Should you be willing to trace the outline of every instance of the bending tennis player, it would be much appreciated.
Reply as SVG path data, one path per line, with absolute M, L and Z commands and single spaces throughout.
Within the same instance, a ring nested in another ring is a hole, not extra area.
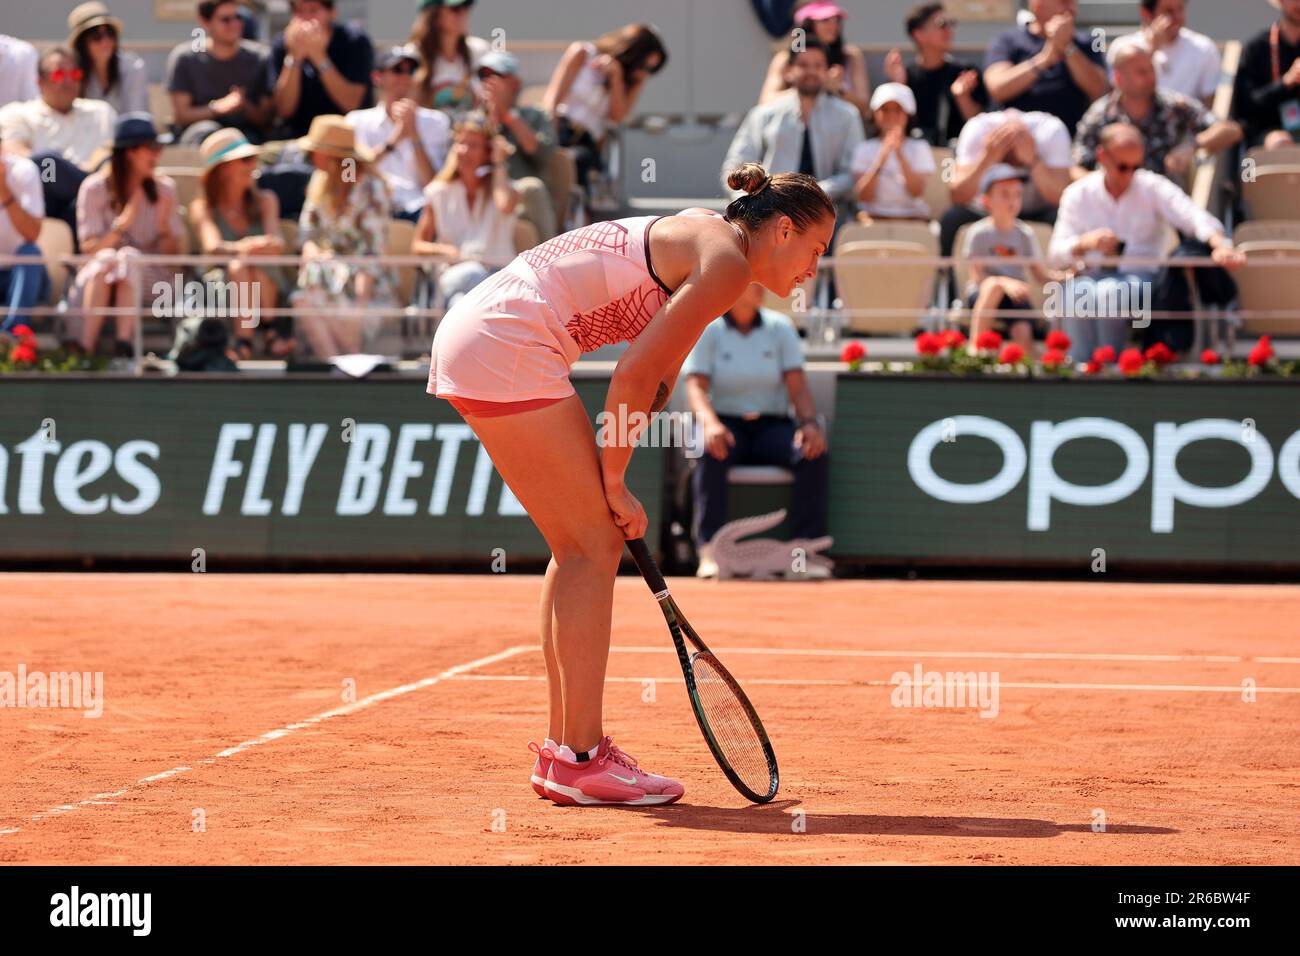
M 795 173 L 770 176 L 752 162 L 732 171 L 727 184 L 746 193 L 732 202 L 723 216 L 704 209 L 594 223 L 555 237 L 521 254 L 458 301 L 443 317 L 434 338 L 427 392 L 450 401 L 481 440 L 496 468 L 539 529 L 552 553 L 542 588 L 539 625 L 549 687 L 549 735 L 543 746 L 528 745 L 537 756 L 530 780 L 538 794 L 565 805 L 648 805 L 674 802 L 684 793 L 680 782 L 644 770 L 604 732 L 602 703 L 611 628 L 613 586 L 626 539 L 642 538 L 647 528 L 646 511 L 624 484 L 635 434 L 597 446 L 590 417 L 568 376 L 579 355 L 610 343 L 631 342 L 616 365 L 604 404 L 614 422 L 663 409 L 683 362 L 708 323 L 731 308 L 752 280 L 783 296 L 816 273 L 819 258 L 831 243 L 835 218 L 833 205 L 812 177 Z

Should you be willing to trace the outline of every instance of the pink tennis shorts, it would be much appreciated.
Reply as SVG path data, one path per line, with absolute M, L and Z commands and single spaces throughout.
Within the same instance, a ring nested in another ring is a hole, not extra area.
M 427 393 L 447 400 L 463 415 L 505 415 L 553 404 L 576 393 L 568 374 L 582 351 L 540 292 L 506 268 L 485 279 L 446 313 L 439 325 L 433 341 Z

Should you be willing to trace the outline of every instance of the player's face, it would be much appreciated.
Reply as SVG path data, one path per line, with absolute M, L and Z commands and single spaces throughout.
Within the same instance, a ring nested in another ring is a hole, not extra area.
M 805 231 L 801 233 L 787 216 L 780 216 L 774 227 L 773 280 L 768 287 L 781 296 L 788 296 L 795 287 L 815 279 L 820 258 L 828 250 L 834 231 L 834 219 L 828 216 Z

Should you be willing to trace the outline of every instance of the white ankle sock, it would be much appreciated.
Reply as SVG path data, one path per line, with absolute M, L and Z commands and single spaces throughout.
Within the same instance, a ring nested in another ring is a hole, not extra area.
M 577 762 L 578 758 L 577 753 L 567 745 L 562 745 L 556 751 L 558 755 L 571 762 Z M 597 756 L 599 749 L 599 743 L 586 753 L 586 758 L 590 760 Z

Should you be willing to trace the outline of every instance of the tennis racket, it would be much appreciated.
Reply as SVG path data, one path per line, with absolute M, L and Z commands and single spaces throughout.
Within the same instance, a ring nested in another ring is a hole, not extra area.
M 761 804 L 775 798 L 779 784 L 778 766 L 770 741 L 756 712 L 738 683 L 696 633 L 677 606 L 642 537 L 625 542 L 666 618 L 684 676 L 690 702 L 701 732 L 719 766 L 735 788 L 750 801 Z M 689 655 L 683 634 L 697 650 Z

